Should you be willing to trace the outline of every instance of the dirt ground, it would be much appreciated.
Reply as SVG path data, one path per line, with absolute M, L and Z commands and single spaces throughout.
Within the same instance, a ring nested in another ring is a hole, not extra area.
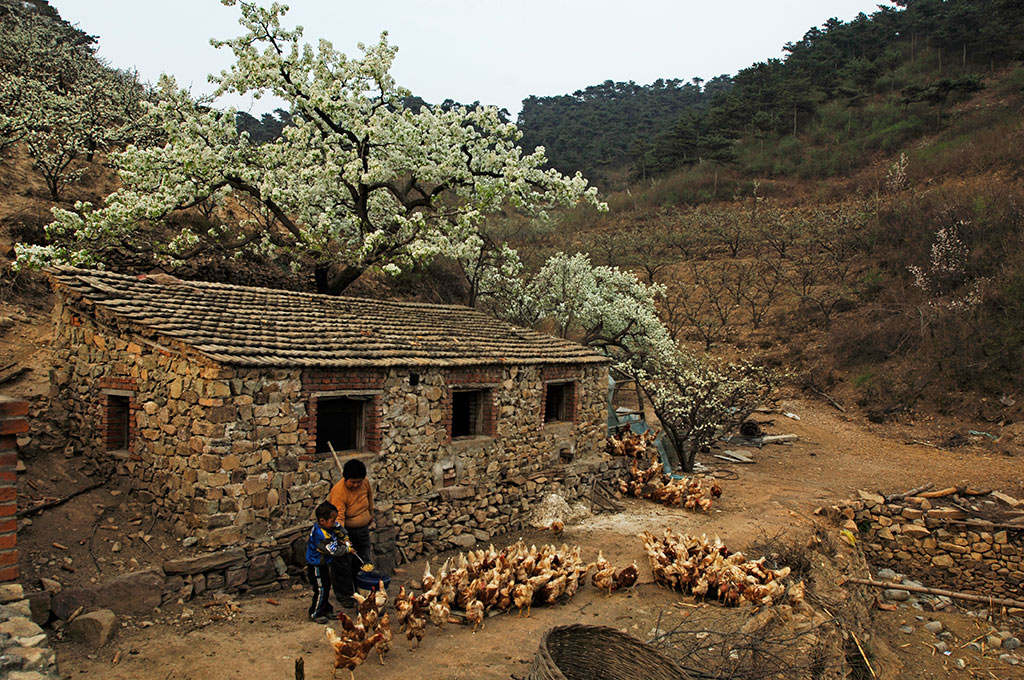
M 772 433 L 797 433 L 797 443 L 749 450 L 755 465 L 718 465 L 725 494 L 707 515 L 668 508 L 630 498 L 623 513 L 594 515 L 568 527 L 558 540 L 582 546 L 584 559 L 594 559 L 599 549 L 616 565 L 636 560 L 641 569 L 640 583 L 633 592 L 605 596 L 588 585 L 566 604 L 534 609 L 531 616 L 493 615 L 478 633 L 457 624 L 442 630 L 429 626 L 420 650 L 410 652 L 404 638 L 395 640 L 383 667 L 373 655 L 356 673 L 361 680 L 393 677 L 506 679 L 525 676 L 543 632 L 551 626 L 577 622 L 614 626 L 646 640 L 682 621 L 714 628 L 730 617 L 746 616 L 654 586 L 638 532 L 665 529 L 721 536 L 732 549 L 747 550 L 766 536 L 794 537 L 810 534 L 816 507 L 852 496 L 859 489 L 895 492 L 930 481 L 940 485 L 965 481 L 1024 497 L 1021 460 L 979 444 L 948 451 L 903 441 L 928 439 L 917 432 L 857 424 L 829 407 L 811 401 L 783 401 L 778 409 L 800 415 L 799 422 L 776 413 L 760 415 Z M 99 650 L 64 642 L 55 643 L 63 677 L 187 679 L 292 678 L 296 658 L 304 658 L 306 678 L 329 678 L 332 671 L 332 654 L 324 638 L 324 627 L 305 620 L 308 594 L 297 584 L 293 589 L 237 599 L 238 611 L 206 606 L 208 599 L 170 605 L 147 619 L 127 620 L 111 643 Z M 25 582 L 31 589 L 35 576 L 49 576 L 68 583 L 97 577 L 87 545 L 109 574 L 148 564 L 181 552 L 180 546 L 128 500 L 105 489 L 81 496 L 37 518 L 21 536 Z M 1024 671 L 1001 663 L 991 653 L 983 658 L 960 647 L 989 629 L 955 608 L 932 614 L 905 607 L 892 612 L 873 609 L 868 648 L 879 677 L 899 678 L 970 677 L 1000 678 L 1024 677 Z M 918 616 L 939 619 L 952 634 L 949 656 L 933 653 L 933 635 L 922 630 Z M 74 457 L 29 471 L 21 480 L 75 477 Z M 423 563 L 404 564 L 392 587 L 419 578 Z M 528 543 L 552 541 L 544 531 L 524 534 Z M 1024 634 L 1021 619 L 1006 624 L 1016 635 Z M 89 537 L 92 525 L 119 526 L 119 531 L 101 529 Z M 962 671 L 951 665 L 961 656 L 968 663 Z M 74 572 L 61 569 L 65 557 L 71 558 Z M 852 549 L 838 558 L 856 564 Z M 910 635 L 899 630 L 904 623 L 915 627 Z M 121 543 L 119 553 L 111 552 L 114 540 Z M 68 550 L 51 546 L 56 539 Z

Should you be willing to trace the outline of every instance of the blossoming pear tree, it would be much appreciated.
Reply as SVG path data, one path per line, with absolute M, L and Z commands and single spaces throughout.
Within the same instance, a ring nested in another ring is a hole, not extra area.
M 589 345 L 600 348 L 615 360 L 615 368 L 636 379 L 649 401 L 685 472 L 693 471 L 697 451 L 713 443 L 722 431 L 745 419 L 773 387 L 774 374 L 748 363 L 722 363 L 690 353 L 672 339 L 657 313 L 656 299 L 665 292 L 661 286 L 643 284 L 633 273 L 606 266 L 594 266 L 587 255 L 558 253 L 520 290 L 511 289 L 504 302 L 507 315 L 515 321 L 533 323 L 543 319 L 555 325 L 562 337 L 573 337 Z
M 0 14 L 0 131 L 0 152 L 23 143 L 35 169 L 43 176 L 52 199 L 59 200 L 65 187 L 79 178 L 84 170 L 83 161 L 92 161 L 94 154 L 138 138 L 143 132 L 138 126 L 141 116 L 141 102 L 147 94 L 133 73 L 108 68 L 94 56 L 93 38 L 48 16 L 41 8 L 26 4 L 7 7 Z
M 67 263 L 99 266 L 110 252 L 151 248 L 164 258 L 182 260 L 213 248 L 234 252 L 247 248 L 286 260 L 295 268 L 313 268 L 319 291 L 340 292 L 371 266 L 394 274 L 442 253 L 468 259 L 467 244 L 481 246 L 477 234 L 482 220 L 508 206 L 535 214 L 551 206 L 587 201 L 597 204 L 596 192 L 580 174 L 570 178 L 548 168 L 542 147 L 525 154 L 517 144 L 521 133 L 492 107 L 408 110 L 402 104 L 410 92 L 396 85 L 390 70 L 397 51 L 384 33 L 376 45 L 360 46 L 362 57 L 347 57 L 323 39 L 316 47 L 301 43 L 302 29 L 281 27 L 287 6 L 221 0 L 227 6 L 239 5 L 244 35 L 212 43 L 234 52 L 235 64 L 212 79 L 218 86 L 214 97 L 227 93 L 273 94 L 287 101 L 293 121 L 277 140 L 257 145 L 236 130 L 234 112 L 209 108 L 210 101 L 196 101 L 166 76 L 159 83 L 160 102 L 149 113 L 167 137 L 164 146 L 129 149 L 112 157 L 125 186 L 109 196 L 102 208 L 80 203 L 74 211 L 58 210 L 48 228 L 49 246 L 19 248 L 22 264 Z M 204 217 L 160 240 L 160 228 L 174 212 L 198 208 Z M 227 212 L 246 219 L 226 220 Z

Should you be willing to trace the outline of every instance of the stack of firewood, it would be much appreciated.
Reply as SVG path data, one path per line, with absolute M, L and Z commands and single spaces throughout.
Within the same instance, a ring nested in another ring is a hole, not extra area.
M 714 598 L 727 605 L 753 604 L 770 605 L 787 591 L 781 581 L 791 573 L 789 566 L 775 571 L 764 564 L 764 558 L 749 561 L 742 553 L 729 551 L 717 536 L 712 542 L 703 535 L 698 538 L 684 534 L 677 536 L 668 528 L 661 539 L 648 532 L 641 533 L 656 583 L 703 598 Z

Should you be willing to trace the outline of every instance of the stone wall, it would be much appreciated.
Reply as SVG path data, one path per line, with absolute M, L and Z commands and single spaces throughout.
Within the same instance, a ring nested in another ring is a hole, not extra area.
M 879 495 L 861 492 L 860 499 L 836 508 L 837 518 L 860 539 L 870 563 L 910 574 L 926 585 L 982 595 L 1024 600 L 1024 527 L 1010 529 L 980 520 L 966 521 L 966 513 L 956 508 L 933 508 L 926 499 L 912 499 L 899 503 L 888 503 Z
M 339 474 L 331 454 L 317 453 L 316 410 L 320 398 L 350 394 L 366 400 L 364 450 L 343 453 L 367 461 L 381 514 L 377 521 L 384 544 L 402 547 L 409 556 L 461 544 L 451 539 L 466 531 L 492 535 L 501 527 L 519 526 L 524 505 L 555 490 L 578 498 L 591 475 L 605 475 L 609 467 L 601 462 L 606 418 L 607 368 L 603 365 L 559 366 L 496 366 L 422 369 L 386 368 L 301 370 L 237 368 L 219 365 L 177 341 L 150 335 L 98 307 L 89 313 L 59 302 L 55 314 L 53 386 L 65 410 L 75 445 L 101 467 L 115 467 L 143 503 L 148 504 L 182 536 L 195 536 L 203 547 L 232 545 L 311 519 L 313 507 L 324 499 Z M 459 389 L 481 390 L 485 425 L 479 436 L 452 438 L 452 394 Z M 567 414 L 564 422 L 544 423 L 546 383 L 568 383 Z M 109 412 L 115 407 L 127 409 L 127 448 L 109 452 L 114 418 Z M 572 452 L 574 470 L 546 472 L 562 464 L 561 451 Z M 414 506 L 425 511 L 398 511 L 392 516 L 387 508 Z M 423 538 L 423 528 L 437 529 L 437 539 Z

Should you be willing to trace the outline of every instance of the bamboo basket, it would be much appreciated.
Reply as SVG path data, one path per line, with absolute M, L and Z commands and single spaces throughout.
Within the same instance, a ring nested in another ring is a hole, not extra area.
M 686 680 L 690 677 L 671 660 L 649 645 L 614 628 L 576 624 L 551 628 L 545 633 L 531 668 L 528 680 Z

